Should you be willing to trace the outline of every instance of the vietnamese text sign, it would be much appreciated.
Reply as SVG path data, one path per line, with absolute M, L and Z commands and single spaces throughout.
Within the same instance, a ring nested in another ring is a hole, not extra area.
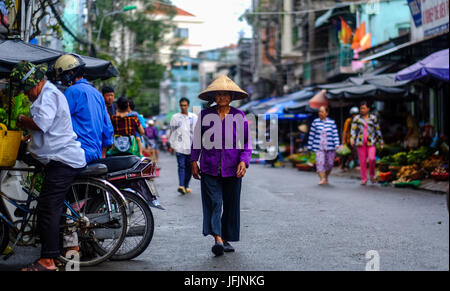
M 441 33 L 449 29 L 449 0 L 421 0 L 422 10 L 422 21 L 424 32 L 424 36 L 426 37 Z

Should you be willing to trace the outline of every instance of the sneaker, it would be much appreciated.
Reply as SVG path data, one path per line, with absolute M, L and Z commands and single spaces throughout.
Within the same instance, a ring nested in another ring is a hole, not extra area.
M 186 188 L 186 193 L 192 193 L 192 190 L 190 188 Z
M 183 195 L 187 193 L 185 187 L 181 186 L 179 187 L 178 187 L 177 191 Z

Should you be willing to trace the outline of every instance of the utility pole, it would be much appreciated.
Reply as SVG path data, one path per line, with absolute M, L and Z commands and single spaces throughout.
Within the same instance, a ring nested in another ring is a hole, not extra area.
M 91 55 L 92 57 L 94 53 L 92 49 L 92 19 L 92 12 L 91 14 L 92 8 L 92 0 L 86 0 L 87 15 L 86 16 L 86 27 L 87 37 L 87 41 L 89 45 L 88 49 L 90 57 Z
M 307 0 L 307 4 L 309 12 L 308 15 L 308 36 L 309 44 L 308 42 L 307 62 L 309 63 L 310 73 L 310 82 L 313 83 L 315 78 L 314 77 L 314 70 L 312 62 L 314 49 L 315 47 L 315 12 L 313 11 L 312 0 Z

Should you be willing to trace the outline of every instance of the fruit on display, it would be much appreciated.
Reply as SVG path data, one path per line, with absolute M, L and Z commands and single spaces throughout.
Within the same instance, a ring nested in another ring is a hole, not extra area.
M 414 165 L 407 166 L 403 166 L 399 171 L 397 174 L 397 180 L 393 182 L 410 182 L 410 181 L 422 179 L 424 177 L 424 173 L 422 169 L 420 168 L 418 164 L 414 164 Z
M 442 157 L 433 157 L 426 160 L 421 163 L 422 168 L 424 168 L 427 172 L 431 173 L 438 166 L 443 164 L 443 160 Z
M 446 174 L 448 173 L 446 169 L 444 167 L 440 166 L 436 167 L 434 171 L 433 170 L 432 174 Z

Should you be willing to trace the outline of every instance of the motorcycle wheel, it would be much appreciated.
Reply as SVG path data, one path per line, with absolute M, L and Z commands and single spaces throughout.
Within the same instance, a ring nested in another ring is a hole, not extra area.
M 127 233 L 121 246 L 110 259 L 118 261 L 129 260 L 135 258 L 141 254 L 146 250 L 152 239 L 154 231 L 154 220 L 152 212 L 147 202 L 133 192 L 126 190 L 121 190 L 121 191 L 128 203 L 127 215 L 128 219 Z

